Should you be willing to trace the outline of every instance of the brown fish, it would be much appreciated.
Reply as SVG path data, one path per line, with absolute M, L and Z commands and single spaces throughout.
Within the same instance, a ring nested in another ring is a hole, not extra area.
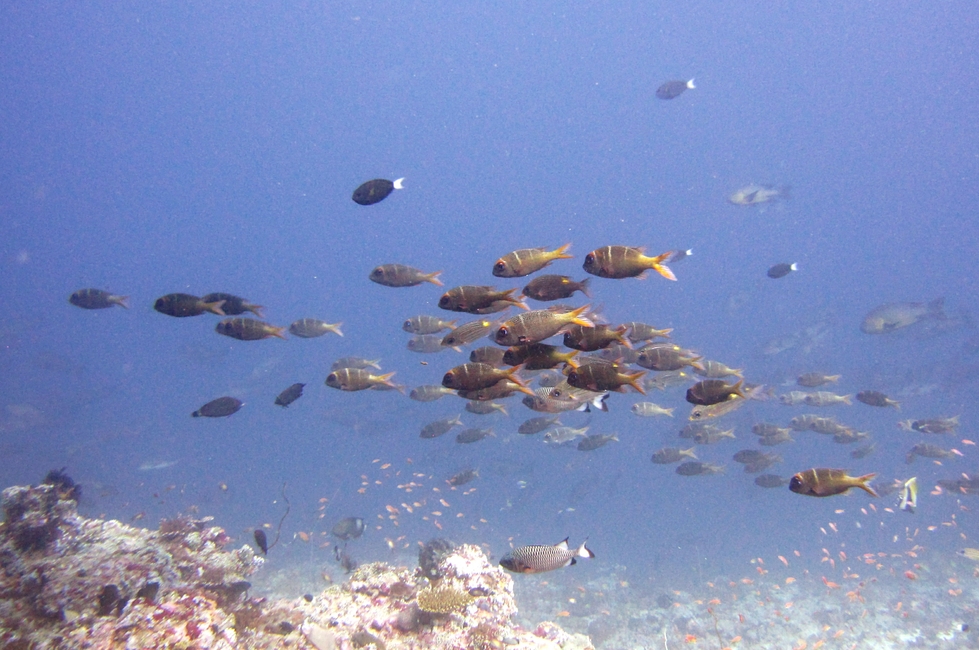
M 426 282 L 439 286 L 444 286 L 438 278 L 442 271 L 426 273 L 416 268 L 400 264 L 386 264 L 374 268 L 369 275 L 369 279 L 374 282 L 385 286 L 398 288 L 416 286 Z
M 814 468 L 795 474 L 791 479 L 789 485 L 790 490 L 796 493 L 809 496 L 824 497 L 842 494 L 855 487 L 862 489 L 872 496 L 877 497 L 877 492 L 867 483 L 878 474 L 872 473 L 857 477 L 850 477 L 846 471 L 841 469 Z
M 617 343 L 627 346 L 627 340 L 624 336 L 628 328 L 624 325 L 614 328 L 608 325 L 596 325 L 592 327 L 587 327 L 580 325 L 571 325 L 565 330 L 564 339 L 564 346 L 586 352 L 596 351 Z
M 108 308 L 117 305 L 128 309 L 128 296 L 115 295 L 108 292 L 93 288 L 79 290 L 74 292 L 68 297 L 71 304 L 82 308 L 91 310 Z
M 518 364 L 506 364 L 504 358 L 506 351 L 500 347 L 488 346 L 482 346 L 471 351 L 470 356 L 470 362 L 486 363 L 498 367 L 505 365 L 520 365 Z
M 161 313 L 175 317 L 188 317 L 200 315 L 207 311 L 220 316 L 226 315 L 222 310 L 223 302 L 219 301 L 211 303 L 204 302 L 200 297 L 181 293 L 175 293 L 163 296 L 157 299 L 154 305 L 154 309 Z
M 639 351 L 639 357 L 636 363 L 645 368 L 657 371 L 668 371 L 679 370 L 687 366 L 692 366 L 702 358 L 672 343 L 651 343 Z
M 609 391 L 624 392 L 626 384 L 631 386 L 640 393 L 645 394 L 645 391 L 639 381 L 647 372 L 641 371 L 634 373 L 621 373 L 616 364 L 606 363 L 591 363 L 572 370 L 568 374 L 568 382 L 571 386 L 596 392 Z
M 831 382 L 836 382 L 840 379 L 841 375 L 827 375 L 817 372 L 809 372 L 798 376 L 796 383 L 801 386 L 811 388 L 818 387 Z
M 488 401 L 496 399 L 502 399 L 508 397 L 516 392 L 521 392 L 530 396 L 534 394 L 532 390 L 521 384 L 516 383 L 509 379 L 501 379 L 491 386 L 479 389 L 471 390 L 458 390 L 457 395 L 463 399 L 475 401 Z
M 568 243 L 555 250 L 551 251 L 541 248 L 521 249 L 510 253 L 500 258 L 494 265 L 492 273 L 497 277 L 513 278 L 527 276 L 547 266 L 556 259 L 570 259 L 574 257 L 566 253 L 572 244 Z
M 951 418 L 939 418 L 916 420 L 908 420 L 897 423 L 899 427 L 904 430 L 912 430 L 924 433 L 937 434 L 952 433 L 957 429 L 959 422 L 959 415 Z
M 389 380 L 395 373 L 393 372 L 377 376 L 364 369 L 352 368 L 344 368 L 332 372 L 326 377 L 325 384 L 330 387 L 345 391 L 357 391 L 374 388 L 379 386 L 394 389 L 401 389 Z
M 237 317 L 221 320 L 216 326 L 214 330 L 220 334 L 244 341 L 253 341 L 276 337 L 282 339 L 286 338 L 283 333 L 286 328 L 274 326 L 265 322 L 249 318 Z
M 503 354 L 503 363 L 513 366 L 522 364 L 526 370 L 537 370 L 553 368 L 559 364 L 568 362 L 579 353 L 576 349 L 569 352 L 562 352 L 559 347 L 541 343 L 508 347 Z
M 900 403 L 888 397 L 885 394 L 878 391 L 865 390 L 857 393 L 855 397 L 858 401 L 867 405 L 878 407 L 893 407 L 900 411 Z
M 709 406 L 727 401 L 735 396 L 744 398 L 746 394 L 742 391 L 743 379 L 731 385 L 721 379 L 706 379 L 698 382 L 688 389 L 686 393 L 686 399 L 690 404 Z
M 523 385 L 516 373 L 521 367 L 517 366 L 505 370 L 497 368 L 489 364 L 469 362 L 455 367 L 446 372 L 442 380 L 442 386 L 458 390 L 472 391 L 490 387 L 502 380 L 508 379 L 519 385 Z
M 586 272 L 604 278 L 618 279 L 634 277 L 643 277 L 646 271 L 652 269 L 669 280 L 676 281 L 675 275 L 664 263 L 671 257 L 674 251 L 669 251 L 656 257 L 649 257 L 643 254 L 645 249 L 635 247 L 611 245 L 593 251 L 586 256 L 583 267 Z
M 529 309 L 521 299 L 513 296 L 517 289 L 497 290 L 494 286 L 472 285 L 464 285 L 452 288 L 443 294 L 438 303 L 440 308 L 451 311 L 482 314 L 498 311 L 511 305 L 515 305 L 525 309 Z M 501 304 L 502 308 L 496 308 Z
M 250 312 L 262 319 L 263 306 L 251 303 L 245 299 L 236 295 L 222 292 L 213 292 L 205 295 L 200 299 L 206 303 L 215 303 L 223 301 L 221 308 L 225 315 L 229 316 L 240 315 L 246 312 Z
M 586 305 L 570 311 L 542 310 L 536 310 L 521 314 L 505 321 L 495 334 L 494 339 L 497 344 L 510 346 L 515 345 L 525 345 L 539 342 L 557 334 L 570 325 L 575 324 L 592 327 L 594 323 L 585 315 L 590 307 Z
M 590 277 L 576 283 L 571 277 L 560 275 L 544 275 L 536 278 L 530 282 L 523 288 L 522 293 L 529 298 L 539 301 L 551 301 L 570 298 L 575 292 L 580 291 L 587 297 L 591 297 L 589 289 Z

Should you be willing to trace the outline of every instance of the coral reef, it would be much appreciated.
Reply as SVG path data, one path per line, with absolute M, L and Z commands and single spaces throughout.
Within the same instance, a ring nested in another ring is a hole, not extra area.
M 294 600 L 273 600 L 250 596 L 247 578 L 264 563 L 249 546 L 225 551 L 231 539 L 207 519 L 180 517 L 162 522 L 159 531 L 141 530 L 118 522 L 88 519 L 77 514 L 77 487 L 62 475 L 35 487 L 12 487 L 2 491 L 3 522 L 0 526 L 0 647 L 13 649 L 150 648 L 190 649 L 281 648 L 328 650 L 359 648 L 392 650 L 412 648 L 498 650 L 506 646 L 547 650 L 584 650 L 592 647 L 587 636 L 568 634 L 552 623 L 542 623 L 532 632 L 512 622 L 517 611 L 511 576 L 489 562 L 481 548 L 467 544 L 456 548 L 440 539 L 425 555 L 425 569 L 411 570 L 375 562 L 355 569 L 346 583 Z

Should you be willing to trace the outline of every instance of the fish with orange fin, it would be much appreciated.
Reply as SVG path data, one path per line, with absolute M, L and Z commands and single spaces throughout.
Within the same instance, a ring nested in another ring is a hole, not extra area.
M 536 310 L 529 311 L 518 315 L 505 321 L 496 332 L 493 338 L 497 344 L 510 346 L 517 345 L 527 345 L 540 342 L 565 330 L 569 325 L 576 324 L 592 328 L 594 324 L 588 314 L 589 304 L 576 309 L 568 311 L 552 309 Z
M 618 279 L 634 277 L 643 277 L 647 270 L 652 269 L 669 280 L 676 281 L 676 277 L 666 264 L 673 257 L 674 251 L 668 251 L 656 257 L 645 256 L 643 248 L 617 245 L 610 245 L 593 251 L 586 255 L 583 267 L 586 272 L 603 278 Z
M 822 468 L 814 468 L 795 474 L 790 481 L 789 489 L 796 493 L 810 496 L 825 497 L 845 493 L 851 488 L 861 488 L 873 497 L 878 497 L 877 492 L 867 483 L 877 475 L 873 473 L 857 477 L 852 477 L 847 474 L 846 470 Z
M 523 383 L 516 373 L 522 366 L 517 366 L 507 369 L 499 369 L 489 364 L 469 362 L 455 367 L 446 372 L 441 383 L 444 387 L 458 390 L 475 391 L 493 386 L 502 380 L 509 380 L 522 387 Z
M 624 392 L 626 384 L 632 387 L 639 393 L 645 394 L 645 390 L 639 381 L 647 372 L 641 371 L 634 373 L 628 373 L 620 372 L 618 364 L 610 363 L 590 363 L 571 370 L 568 374 L 567 381 L 571 386 L 595 392 L 612 391 Z
M 518 297 L 512 296 L 518 289 L 497 290 L 494 286 L 476 285 L 465 285 L 451 288 L 441 296 L 438 306 L 444 310 L 481 314 L 493 313 L 504 309 L 512 305 L 528 310 L 527 305 Z
M 547 266 L 553 261 L 559 259 L 572 259 L 572 255 L 566 253 L 572 244 L 568 243 L 552 251 L 541 248 L 520 249 L 512 252 L 498 259 L 493 268 L 493 276 L 510 278 L 527 276 Z

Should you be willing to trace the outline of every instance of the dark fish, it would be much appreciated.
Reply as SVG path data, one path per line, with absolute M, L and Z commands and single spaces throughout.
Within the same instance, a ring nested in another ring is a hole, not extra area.
M 604 446 L 610 442 L 615 441 L 620 441 L 616 434 L 598 434 L 586 436 L 580 440 L 577 445 L 577 449 L 580 451 L 589 451 L 597 449 Z
M 405 320 L 402 327 L 404 331 L 414 334 L 435 334 L 440 332 L 445 329 L 453 329 L 456 324 L 456 320 L 447 321 L 434 316 L 426 315 L 418 315 Z
M 797 474 L 792 477 L 789 484 L 790 490 L 796 493 L 809 496 L 824 497 L 842 494 L 855 487 L 862 489 L 872 496 L 877 498 L 878 494 L 867 483 L 878 474 L 872 473 L 857 477 L 851 477 L 843 469 L 813 468 Z
M 809 372 L 801 375 L 797 378 L 796 383 L 801 386 L 811 388 L 818 387 L 831 382 L 836 382 L 840 379 L 841 375 L 827 375 L 817 372 Z
M 564 336 L 564 345 L 573 349 L 588 352 L 600 350 L 616 343 L 626 345 L 625 334 L 628 328 L 623 325 L 613 329 L 610 325 L 596 325 L 592 327 L 587 327 L 580 325 L 571 325 L 566 330 Z
M 793 272 L 798 270 L 798 266 L 797 263 L 779 263 L 769 268 L 767 272 L 768 277 L 774 279 L 779 279 L 784 277 Z
M 543 248 L 521 249 L 510 253 L 500 258 L 494 265 L 492 272 L 494 276 L 509 278 L 521 277 L 529 275 L 547 266 L 553 261 L 559 259 L 570 259 L 574 257 L 566 253 L 572 244 L 568 243 L 550 252 Z
M 913 446 L 911 450 L 906 455 L 906 462 L 909 464 L 913 462 L 917 456 L 934 459 L 946 459 L 964 455 L 960 451 L 953 449 L 948 450 L 928 443 L 920 443 Z
M 665 264 L 671 255 L 672 251 L 660 255 L 656 257 L 649 257 L 643 254 L 643 248 L 615 245 L 597 249 L 586 255 L 583 267 L 586 272 L 603 278 L 620 279 L 634 277 L 642 277 L 648 269 L 652 269 L 667 279 L 675 281 L 676 277 L 673 273 Z
M 636 363 L 645 368 L 657 371 L 668 371 L 679 370 L 687 366 L 693 366 L 701 357 L 672 343 L 653 343 L 639 350 L 639 357 Z
M 858 448 L 854 450 L 850 454 L 852 458 L 857 459 L 861 459 L 866 457 L 872 454 L 876 451 L 876 443 L 871 443 L 871 444 Z
M 899 422 L 898 425 L 902 430 L 912 430 L 924 433 L 937 434 L 952 433 L 957 429 L 959 422 L 959 415 L 951 418 L 939 418 L 916 420 L 910 420 Z
M 443 376 L 442 385 L 448 388 L 471 391 L 489 387 L 504 379 L 509 379 L 517 383 L 521 383 L 519 377 L 515 374 L 519 368 L 515 367 L 505 370 L 497 368 L 488 364 L 470 362 L 451 369 Z M 532 392 L 527 390 L 528 395 Z
M 478 470 L 474 469 L 466 469 L 450 477 L 447 481 L 451 486 L 458 487 L 469 483 L 479 476 Z
M 439 271 L 426 273 L 416 268 L 401 264 L 386 264 L 374 268 L 369 275 L 370 280 L 381 285 L 396 288 L 416 286 L 426 281 L 440 287 L 444 284 L 437 277 L 443 272 Z
M 578 354 L 578 351 L 562 352 L 559 347 L 541 343 L 525 345 L 511 346 L 504 351 L 502 358 L 504 364 L 514 366 L 522 364 L 527 371 L 534 370 L 549 369 L 568 361 Z
M 498 367 L 504 365 L 504 356 L 506 351 L 502 347 L 484 346 L 472 350 L 470 354 L 470 361 L 477 363 L 484 363 Z
M 431 439 L 439 437 L 447 433 L 456 426 L 464 425 L 459 416 L 449 417 L 439 419 L 424 426 L 422 429 L 419 437 L 425 439 Z
M 192 413 L 192 417 L 224 417 L 232 415 L 236 412 L 243 406 L 243 402 L 233 397 L 221 397 L 207 403 L 197 410 Z
M 518 428 L 518 434 L 525 435 L 534 435 L 543 431 L 553 426 L 561 426 L 559 416 L 548 417 L 542 416 L 531 418 L 523 422 Z
M 430 335 L 415 335 L 409 339 L 406 345 L 407 349 L 413 352 L 419 353 L 430 354 L 439 353 L 447 349 L 442 343 L 443 337 L 436 334 Z
M 411 390 L 409 395 L 410 399 L 421 402 L 430 402 L 435 401 L 447 395 L 455 395 L 456 391 L 444 387 L 440 385 L 423 385 Z
M 502 379 L 491 386 L 479 389 L 471 390 L 458 390 L 457 395 L 463 399 L 475 401 L 487 401 L 506 398 L 517 392 L 521 392 L 527 394 L 532 394 L 532 391 L 524 386 L 516 383 L 508 379 Z
M 276 398 L 274 404 L 284 407 L 288 407 L 292 403 L 302 396 L 305 384 L 301 383 L 294 383 L 279 394 Z
M 931 302 L 927 303 L 901 302 L 884 304 L 874 309 L 865 317 L 861 325 L 861 330 L 868 334 L 883 334 L 907 327 L 927 318 L 933 318 L 939 320 L 948 320 L 944 310 L 944 298 L 941 297 Z
M 757 462 L 767 457 L 767 454 L 759 450 L 751 449 L 737 451 L 733 456 L 733 461 L 743 464 L 747 464 Z
M 223 335 L 243 341 L 253 341 L 276 337 L 282 339 L 287 338 L 282 334 L 286 327 L 277 327 L 265 322 L 249 318 L 237 317 L 220 321 L 215 327 L 215 331 Z
M 463 431 L 456 435 L 456 443 L 467 444 L 474 443 L 491 436 L 496 437 L 491 428 L 483 429 L 471 428 Z
M 536 310 L 518 315 L 505 321 L 494 335 L 494 339 L 497 344 L 510 346 L 517 345 L 526 345 L 540 342 L 563 331 L 568 325 L 577 324 L 587 326 L 593 326 L 592 321 L 585 315 L 590 306 L 586 305 L 570 311 Z
M 678 434 L 678 437 L 684 439 L 695 439 L 698 435 L 706 433 L 717 436 L 722 430 L 715 425 L 699 422 L 694 422 L 684 426 Z
M 240 315 L 246 312 L 251 312 L 260 318 L 263 316 L 261 312 L 262 306 L 248 302 L 243 298 L 232 294 L 220 292 L 212 292 L 202 297 L 201 300 L 206 303 L 213 303 L 224 301 L 221 310 L 228 316 Z
M 492 328 L 498 325 L 498 322 L 485 319 L 478 319 L 463 324 L 449 332 L 442 338 L 441 342 L 444 347 L 456 347 L 470 344 L 481 338 L 487 337 Z
M 665 447 L 654 452 L 651 459 L 654 464 L 673 464 L 681 461 L 686 458 L 696 460 L 695 448 L 691 448 L 686 450 L 674 447 Z
M 464 285 L 452 288 L 442 295 L 438 304 L 440 308 L 451 311 L 471 313 L 493 313 L 489 310 L 498 311 L 493 307 L 497 303 L 504 303 L 504 307 L 511 305 L 516 305 L 522 308 L 527 308 L 522 299 L 512 296 L 517 289 L 497 290 L 494 286 L 480 285 Z
M 392 181 L 385 179 L 375 179 L 367 181 L 357 187 L 352 196 L 352 200 L 356 203 L 363 206 L 367 206 L 376 204 L 388 197 L 393 191 L 403 189 L 403 185 L 404 177 Z
M 109 308 L 113 306 L 118 305 L 128 309 L 128 296 L 115 295 L 108 292 L 93 288 L 89 288 L 73 292 L 69 298 L 71 304 L 89 310 Z
M 640 322 L 630 322 L 624 324 L 629 330 L 628 338 L 632 343 L 637 343 L 651 340 L 658 337 L 663 338 L 670 338 L 669 335 L 673 330 L 672 328 L 664 329 L 658 329 L 648 324 Z
M 536 545 L 519 547 L 506 554 L 500 561 L 500 566 L 511 572 L 529 574 L 542 573 L 575 564 L 577 557 L 594 558 L 594 553 L 587 547 L 585 542 L 576 549 L 570 550 L 567 537 L 561 542 L 552 546 L 546 545 Z
M 332 372 L 326 377 L 325 384 L 329 387 L 345 391 L 357 391 L 379 387 L 384 387 L 398 390 L 402 388 L 389 381 L 395 372 L 375 376 L 365 369 L 351 368 L 344 368 Z
M 253 536 L 256 544 L 264 555 L 267 555 L 268 551 L 268 542 L 266 534 L 263 530 L 259 529 L 254 529 Z
M 338 370 L 344 368 L 352 368 L 365 369 L 373 368 L 378 370 L 382 369 L 379 364 L 380 359 L 371 360 L 358 357 L 345 357 L 335 360 L 331 365 L 331 370 Z
M 529 298 L 539 301 L 551 301 L 570 298 L 575 292 L 580 291 L 586 296 L 590 298 L 590 277 L 576 283 L 571 277 L 562 275 L 544 275 L 536 278 L 530 282 L 523 288 L 522 293 Z
M 876 391 L 865 390 L 857 393 L 855 397 L 858 401 L 867 405 L 878 407 L 893 407 L 900 410 L 900 403 L 888 397 L 883 393 Z
M 640 393 L 645 394 L 645 390 L 639 381 L 647 372 L 641 371 L 633 373 L 625 373 L 619 372 L 619 367 L 615 364 L 607 363 L 583 365 L 576 369 L 572 369 L 568 375 L 568 382 L 571 386 L 595 392 L 612 391 L 624 392 L 627 384 Z
M 743 379 L 731 385 L 721 379 L 707 379 L 696 383 L 686 391 L 686 401 L 696 405 L 709 406 L 727 401 L 734 397 L 746 397 L 742 390 Z
M 692 476 L 718 474 L 723 472 L 724 468 L 723 466 L 697 461 L 687 461 L 678 465 L 675 471 L 678 475 L 685 476 Z
M 758 476 L 754 480 L 754 482 L 757 486 L 765 488 L 779 488 L 789 483 L 789 480 L 773 474 L 763 474 Z
M 331 531 L 331 534 L 341 540 L 346 541 L 359 538 L 366 530 L 364 519 L 357 517 L 346 517 L 335 524 Z
M 693 78 L 688 81 L 678 80 L 671 80 L 664 83 L 656 90 L 656 97 L 663 100 L 670 100 L 679 96 L 688 89 L 694 89 L 695 87 Z
M 289 331 L 294 335 L 303 338 L 315 338 L 331 332 L 339 336 L 344 337 L 340 327 L 342 323 L 331 324 L 317 319 L 309 318 L 305 318 L 293 322 L 289 327 Z
M 765 446 L 776 446 L 785 443 L 794 441 L 789 432 L 789 429 L 782 429 L 777 433 L 769 435 L 760 436 L 758 439 L 759 444 Z
M 222 309 L 223 301 L 209 303 L 196 296 L 179 293 L 165 295 L 157 299 L 154 305 L 155 310 L 164 314 L 176 317 L 187 317 L 196 316 L 208 311 L 220 316 L 226 315 Z

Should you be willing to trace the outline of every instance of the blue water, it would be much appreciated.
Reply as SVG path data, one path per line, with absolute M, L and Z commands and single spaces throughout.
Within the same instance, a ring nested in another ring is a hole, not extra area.
M 941 528 L 929 543 L 954 549 L 977 530 L 953 497 L 927 495 L 935 480 L 975 469 L 975 406 L 979 365 L 968 317 L 977 307 L 979 160 L 976 13 L 971 3 L 772 3 L 490 4 L 464 11 L 458 3 L 349 3 L 301 3 L 289 9 L 226 4 L 137 6 L 6 3 L 0 10 L 0 364 L 0 485 L 26 484 L 61 466 L 84 486 L 83 512 L 147 524 L 196 508 L 247 542 L 252 527 L 280 519 L 283 482 L 292 507 L 277 555 L 333 562 L 324 534 L 341 516 L 363 515 L 371 527 L 349 550 L 361 561 L 388 557 L 387 538 L 400 547 L 438 534 L 488 545 L 497 558 L 513 544 L 588 540 L 599 558 L 572 570 L 598 572 L 601 562 L 672 578 L 743 570 L 747 558 L 801 551 L 812 559 L 827 542 L 818 527 L 841 521 L 835 544 L 869 552 L 893 544 L 892 535 L 959 517 L 957 529 Z M 407 387 L 437 382 L 463 355 L 420 356 L 406 351 L 402 320 L 418 313 L 441 314 L 435 285 L 393 290 L 366 280 L 374 265 L 397 262 L 443 272 L 444 283 L 522 286 L 526 280 L 494 281 L 491 264 L 511 249 L 570 243 L 576 258 L 550 267 L 580 279 L 582 255 L 607 243 L 647 246 L 650 253 L 692 247 L 694 256 L 675 265 L 678 282 L 593 279 L 595 299 L 611 322 L 639 320 L 674 329 L 675 340 L 775 388 L 810 369 L 843 374 L 839 393 L 872 388 L 906 396 L 902 413 L 858 405 L 826 412 L 874 435 L 879 453 L 855 462 L 846 448 L 810 433 L 780 448 L 782 476 L 819 464 L 922 481 L 920 512 L 854 527 L 867 495 L 821 500 L 757 488 L 729 456 L 755 443 L 749 426 L 762 419 L 782 424 L 811 409 L 757 403 L 724 420 L 739 440 L 697 450 L 703 460 L 728 463 L 726 475 L 686 479 L 648 461 L 653 450 L 674 443 L 687 411 L 681 388 L 649 399 L 677 409 L 678 419 L 640 420 L 628 411 L 637 394 L 612 395 L 609 414 L 566 416 L 565 423 L 619 434 L 622 441 L 588 455 L 514 434 L 530 411 L 511 399 L 511 418 L 464 416 L 468 425 L 492 422 L 498 437 L 471 446 L 417 437 L 426 422 L 463 411 L 461 399 L 419 405 L 394 392 L 339 393 L 322 385 L 332 360 L 349 354 L 379 359 Z M 342 323 L 346 337 L 239 342 L 215 334 L 213 315 L 174 320 L 151 310 L 157 296 L 178 293 L 233 292 L 265 306 L 268 320 L 282 326 L 305 316 Z M 881 338 L 859 332 L 862 315 L 883 302 L 940 297 L 959 326 L 938 332 L 927 323 Z M 962 449 L 964 459 L 906 466 L 903 454 L 923 437 L 898 430 L 897 419 L 961 415 L 960 435 L 930 441 Z M 752 182 L 792 186 L 792 199 L 760 209 L 730 205 L 727 195 Z M 131 296 L 131 310 L 84 311 L 67 303 L 70 292 L 87 286 Z M 365 179 L 403 177 L 407 186 L 376 206 L 358 207 L 349 196 Z M 246 407 L 226 420 L 191 419 L 190 412 L 221 394 L 243 398 Z M 816 326 L 824 333 L 815 345 L 764 356 L 765 343 Z M 475 494 L 451 492 L 442 480 L 465 467 L 480 467 Z M 693 78 L 698 87 L 669 102 L 653 95 L 662 81 Z M 307 394 L 286 411 L 271 403 L 280 390 L 300 380 Z M 764 275 L 775 262 L 798 262 L 801 271 L 776 282 Z M 428 504 L 410 516 L 401 506 L 423 496 Z M 167 469 L 140 471 L 141 463 L 174 461 Z M 437 508 L 442 532 L 420 517 Z M 389 503 L 401 510 L 399 527 L 387 520 Z M 425 485 L 409 495 L 397 487 L 413 480 Z

